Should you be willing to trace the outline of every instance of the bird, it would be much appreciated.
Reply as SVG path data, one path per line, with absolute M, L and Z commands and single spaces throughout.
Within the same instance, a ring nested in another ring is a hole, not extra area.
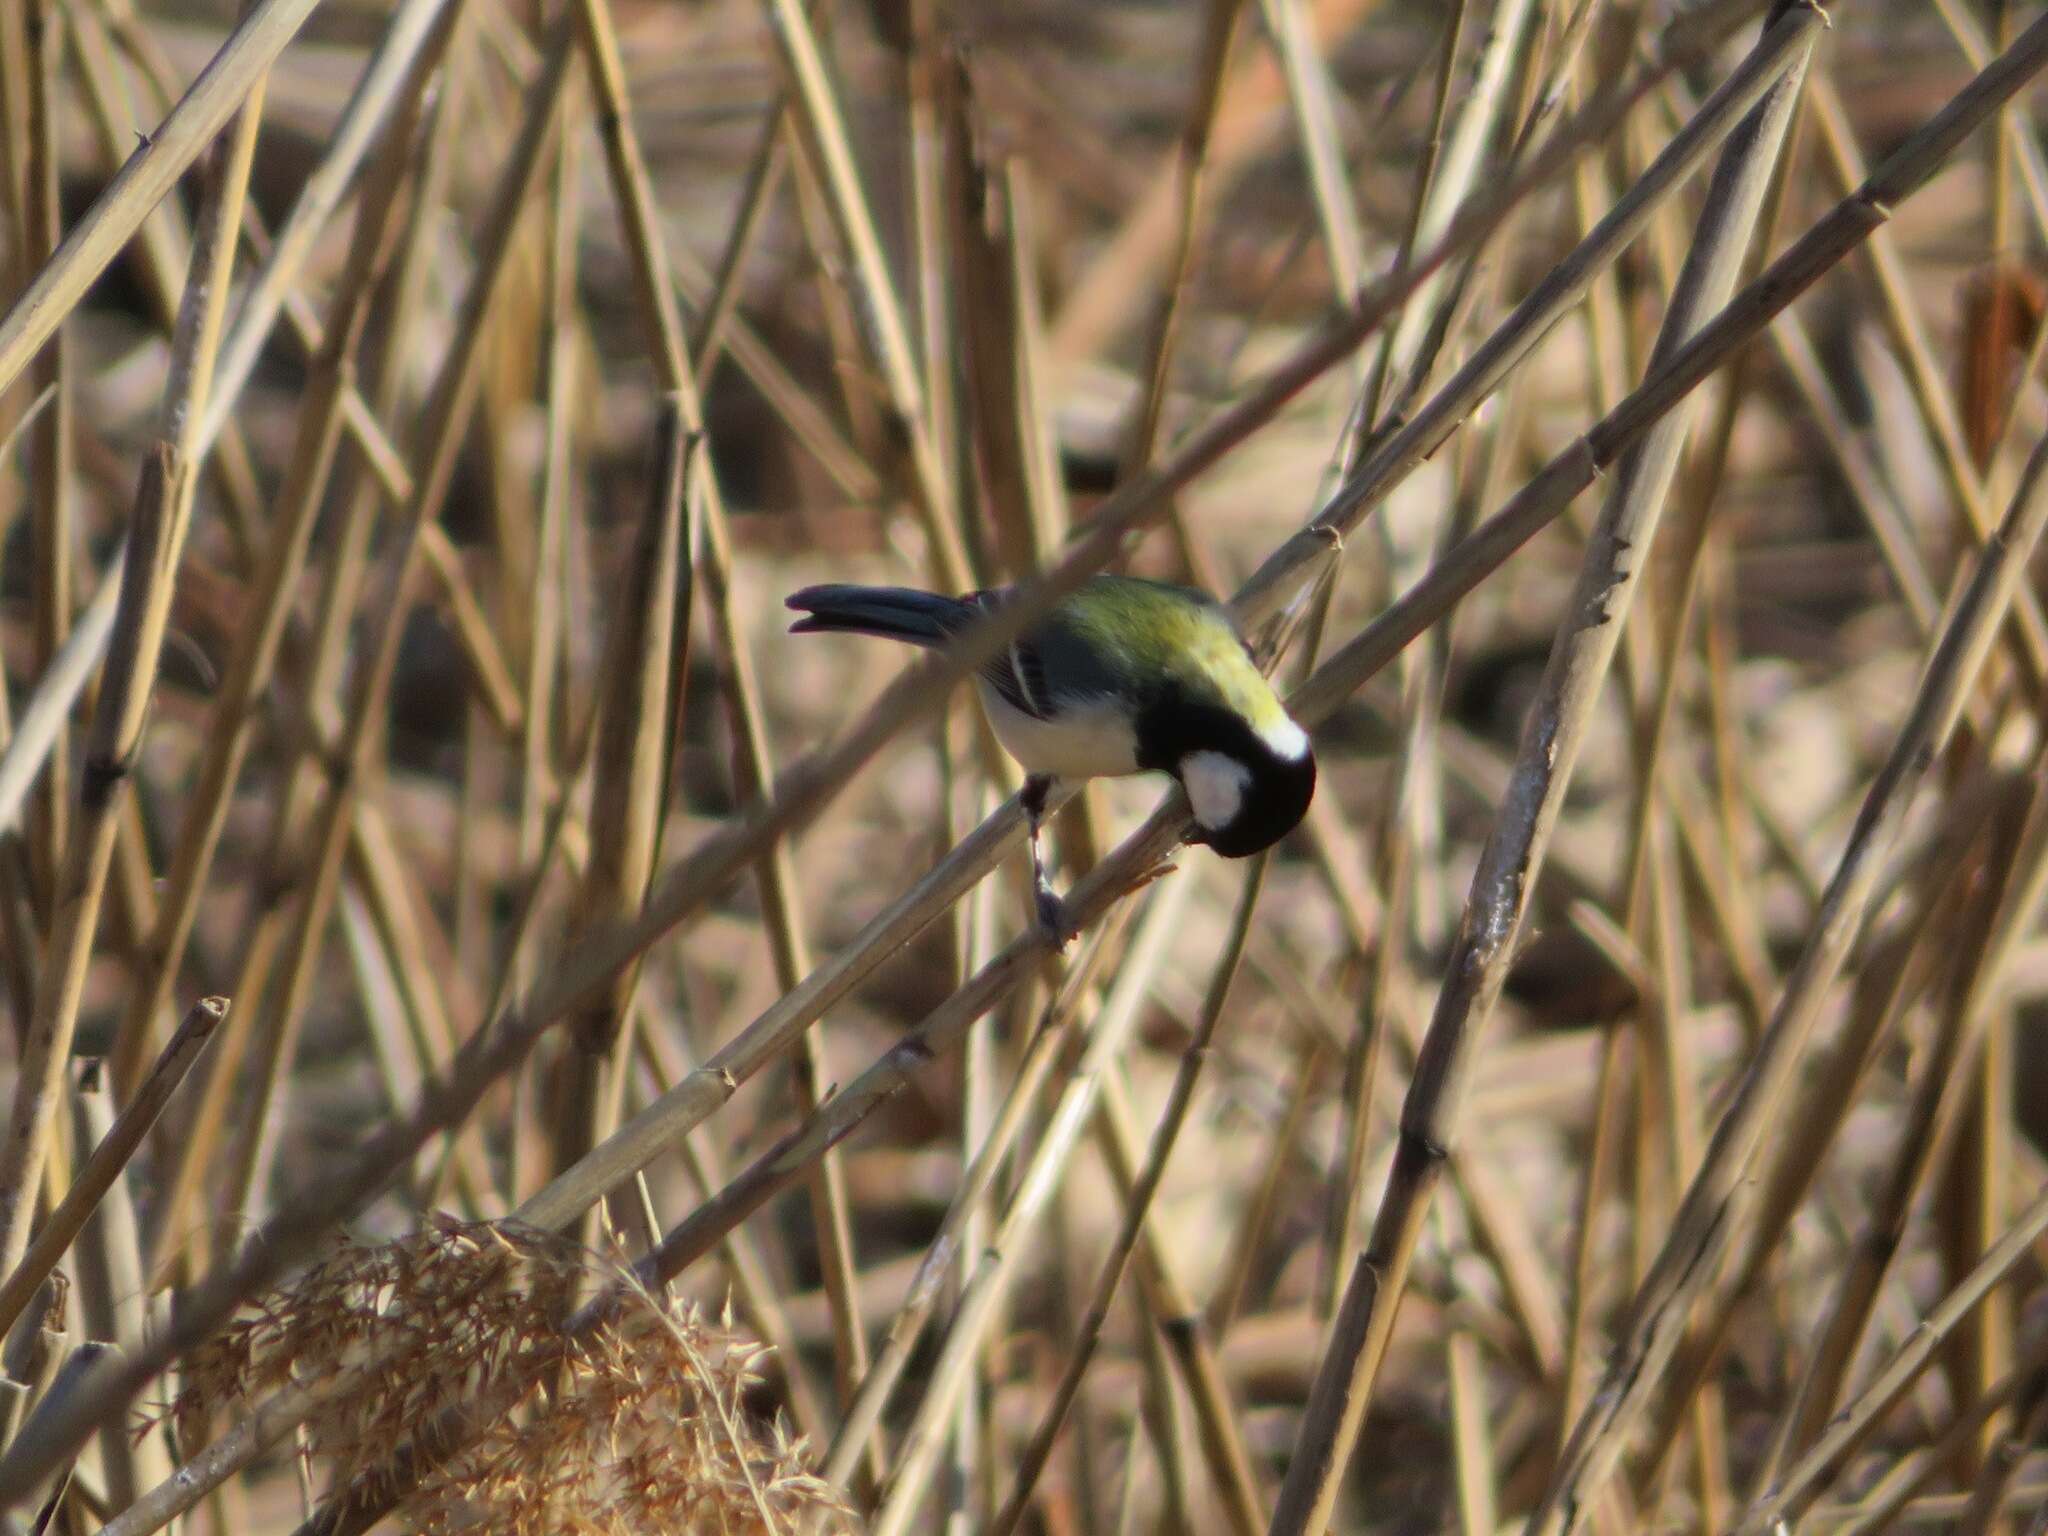
M 977 690 L 996 739 L 1028 774 L 1020 799 L 1027 816 L 1036 915 L 1042 928 L 1062 942 L 1061 907 L 1046 875 L 1039 837 L 1053 781 L 1163 772 L 1185 789 L 1194 820 L 1187 839 L 1232 859 L 1269 848 L 1301 822 L 1314 796 L 1317 768 L 1310 738 L 1281 702 L 1227 611 L 1210 594 L 1188 587 L 1125 575 L 1099 574 L 1053 606 L 978 670 Z M 902 587 L 824 583 L 789 594 L 785 606 L 802 614 L 790 633 L 851 632 L 935 649 L 1015 597 L 1015 587 L 992 588 L 957 597 Z

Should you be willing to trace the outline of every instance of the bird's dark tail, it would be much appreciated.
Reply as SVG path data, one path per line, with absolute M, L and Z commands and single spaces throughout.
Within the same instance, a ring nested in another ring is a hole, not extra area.
M 924 647 L 938 647 L 967 625 L 981 610 L 976 602 L 904 588 L 830 584 L 805 588 L 787 597 L 786 606 L 807 616 L 792 624 L 791 633 L 850 632 L 889 638 Z

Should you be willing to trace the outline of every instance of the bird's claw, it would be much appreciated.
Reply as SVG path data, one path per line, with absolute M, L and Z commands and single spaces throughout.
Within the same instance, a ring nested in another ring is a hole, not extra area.
M 1078 934 L 1080 928 L 1069 921 L 1064 904 L 1048 885 L 1041 884 L 1033 891 L 1036 921 L 1040 932 L 1055 950 L 1063 952 Z

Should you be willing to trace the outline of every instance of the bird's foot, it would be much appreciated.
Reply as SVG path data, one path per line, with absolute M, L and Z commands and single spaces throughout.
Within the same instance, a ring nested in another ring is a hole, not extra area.
M 1065 904 L 1047 884 L 1039 884 L 1034 891 L 1035 916 L 1038 929 L 1054 950 L 1063 952 L 1078 935 L 1080 927 L 1069 920 Z

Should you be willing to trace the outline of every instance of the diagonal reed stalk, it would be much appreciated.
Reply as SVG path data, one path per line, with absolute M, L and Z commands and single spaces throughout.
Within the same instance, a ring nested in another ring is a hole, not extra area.
M 18 1445 L 0 1465 L 0 1491 L 132 1393 L 331 1221 L 376 1190 L 436 1131 L 463 1118 L 488 1085 L 521 1060 L 534 1037 L 612 972 L 741 867 L 763 841 L 812 810 L 827 788 L 929 702 L 931 681 L 949 675 L 942 662 L 912 670 L 885 692 L 863 726 L 837 748 L 786 774 L 776 803 L 712 838 L 659 883 L 642 918 L 611 938 L 600 937 L 516 1010 L 473 1039 L 449 1070 L 432 1081 L 408 1116 L 384 1126 L 314 1198 L 285 1205 L 235 1259 L 188 1296 L 178 1328 L 102 1376 L 63 1416 L 48 1421 L 44 1443 Z M 1713 327 L 1479 531 L 1381 620 L 1335 655 L 1292 701 L 1298 715 L 1313 721 L 1322 715 L 1547 521 L 1638 431 L 1710 370 L 1714 359 L 1820 275 L 1869 226 L 1867 208 L 1852 202 L 1770 272 L 1717 331 Z M 892 941 L 920 926 L 991 865 L 1022 825 L 1013 805 L 979 828 L 931 879 L 874 924 L 862 942 L 764 1016 L 590 1160 L 599 1165 L 529 1201 L 521 1214 L 546 1226 L 567 1220 L 686 1127 L 697 1124 L 735 1091 L 742 1076 L 775 1053 Z M 1108 530 L 1143 513 L 1170 486 L 1185 483 L 1344 351 L 1338 340 L 1363 329 L 1416 279 L 1497 223 L 1511 205 L 1618 109 L 1610 105 L 1583 111 L 1511 186 L 1457 221 L 1433 254 L 1377 287 L 1387 298 L 1362 302 L 1352 321 L 1278 370 L 1252 398 L 1198 433 L 1165 465 L 1120 494 L 1097 530 L 1059 569 L 1078 570 L 1078 553 L 1099 550 Z M 1011 947 L 937 1024 L 972 1015 L 1030 968 L 1029 951 Z M 1177 836 L 1177 818 L 1158 817 L 1120 853 L 1120 880 L 1151 867 Z M 1005 637 L 1000 622 L 979 639 L 983 647 Z M 1769 39 L 1782 52 L 1782 22 Z M 1939 154 L 1918 163 L 1929 174 Z
M 312 10 L 317 0 L 259 0 L 161 124 L 142 143 L 0 321 L 0 390 L 8 387 L 175 182 L 207 148 L 221 128 L 261 84 L 266 71 Z
M 994 1536 L 1008 1536 L 1025 1516 L 1034 1489 L 1078 1393 L 1115 1296 L 1140 1237 L 1186 1117 L 1242 957 L 1269 860 L 1260 855 L 1243 882 L 1229 935 L 1205 996 L 1194 1034 L 1185 1050 L 1145 1162 L 1127 1196 L 1123 1220 L 1104 1259 L 1064 1371 L 1015 1472 L 1011 1490 L 990 1528 Z M 1230 1510 L 1239 1531 L 1255 1531 L 1256 1506 L 1239 1501 Z
M 1816 1019 L 1820 1003 L 1861 927 L 1886 853 L 1897 836 L 1906 808 L 1956 719 L 1997 624 L 2003 622 L 2025 563 L 2048 517 L 2048 439 L 2037 447 L 2014 503 L 1975 563 L 1969 583 L 1946 626 L 1886 764 L 1867 796 L 1852 839 L 1827 888 L 1821 915 L 1775 1013 L 1678 1213 L 1658 1261 L 1632 1304 L 1628 1335 L 1607 1373 L 1602 1391 L 1575 1429 L 1534 1529 L 1572 1529 L 1620 1453 L 1624 1432 L 1643 1405 L 1649 1387 L 1677 1344 L 1691 1301 L 1706 1284 L 1732 1235 L 1733 1211 L 1745 1200 L 1744 1178 L 1758 1141 L 1783 1098 Z
M 190 521 L 195 470 L 192 452 L 198 414 L 203 411 L 216 354 L 241 205 L 248 182 L 260 116 L 261 72 L 242 82 L 249 103 L 222 137 L 207 179 L 207 200 L 172 355 L 171 380 L 158 439 L 145 460 L 128 533 L 132 562 L 124 571 L 99 698 L 87 739 L 78 811 L 55 896 L 51 934 L 21 1055 L 6 1138 L 0 1142 L 0 1268 L 12 1272 L 25 1253 L 55 1117 L 63 1067 L 70 1053 L 118 829 L 156 677 L 177 571 Z
M 1343 1474 L 1369 1402 L 1431 1197 L 1449 1157 L 1480 1037 L 1501 990 L 1585 732 L 1618 643 L 1690 424 L 1682 410 L 1662 419 L 1622 457 L 1571 596 L 1524 733 L 1507 800 L 1485 847 L 1402 1112 L 1395 1157 L 1369 1241 L 1352 1270 L 1270 1529 L 1278 1533 L 1321 1532 L 1332 1520 Z M 1667 308 L 1651 366 L 1668 362 L 1732 293 L 1799 91 L 1819 17 L 1809 9 L 1804 48 L 1730 138 L 1700 214 L 1694 241 Z M 1796 6 L 1778 24 L 1801 14 Z
M 952 657 L 938 669 L 914 671 L 850 737 L 859 747 L 806 761 L 775 785 L 766 754 L 755 754 L 754 806 L 658 880 L 642 915 L 598 929 L 555 969 L 540 966 L 512 1009 L 484 1012 L 486 1023 L 456 1062 L 425 1080 L 421 1094 L 314 1188 L 298 1191 L 262 1234 L 262 1251 L 244 1250 L 180 1299 L 178 1322 L 162 1342 L 144 1345 L 127 1366 L 103 1366 L 85 1381 L 89 1391 L 42 1424 L 31 1444 L 14 1448 L 0 1474 L 4 1486 L 93 1415 L 103 1415 L 186 1342 L 198 1337 L 270 1269 L 290 1262 L 338 1218 L 375 1194 L 443 1128 L 469 1120 L 481 1098 L 513 1070 L 535 1038 L 630 966 L 652 941 L 709 912 L 720 890 L 787 844 L 788 832 L 808 822 L 841 788 L 834 770 L 852 770 L 908 721 L 937 707 L 935 698 L 914 696 L 961 673 L 968 657 Z M 1472 539 L 1451 547 L 1414 588 L 1316 674 L 1295 699 L 1304 715 L 1321 720 L 1557 514 L 1642 431 L 1877 222 L 1885 210 L 1851 198 L 1717 323 L 1553 462 Z M 697 1128 L 745 1082 L 796 1044 L 822 1012 L 962 894 L 1015 842 L 1018 817 L 1009 806 L 978 829 L 933 873 L 810 976 L 804 964 L 784 973 L 779 1000 L 656 1106 L 538 1198 L 552 1224 L 566 1221 L 650 1160 L 680 1125 Z M 1677 45 L 1545 140 L 1528 167 L 1476 200 L 1435 246 L 1371 289 L 1324 335 L 1254 385 L 1244 404 L 1225 412 L 1114 497 L 1039 596 L 1101 564 L 1126 533 L 1166 515 L 1174 495 L 1350 350 L 1410 297 L 1420 272 L 1473 249 L 1530 190 L 1552 183 L 1601 121 L 1613 122 L 1688 50 Z M 1639 220 L 1701 163 L 1717 140 L 1767 90 L 1806 35 L 1806 19 L 1789 28 L 1780 17 L 1761 48 L 1737 65 L 1738 90 L 1711 103 L 1709 123 L 1685 139 L 1678 155 L 1655 168 L 1655 192 L 1566 262 L 1574 284 L 1599 271 L 1643 228 Z M 1566 284 L 1510 319 L 1491 380 L 1482 368 L 1422 402 L 1412 420 L 1427 423 L 1408 448 L 1434 449 L 1496 388 L 1586 290 Z M 931 1050 L 1037 970 L 1039 954 L 998 957 L 917 1036 Z M 1327 525 L 1355 529 L 1416 461 L 1395 456 L 1371 462 L 1324 513 Z M 1142 840 L 1115 853 L 1103 883 L 1090 888 L 1101 910 L 1178 835 L 1178 818 L 1168 815 Z M 887 1099 L 886 1083 L 906 1081 L 915 1052 L 865 1084 L 860 1102 L 822 1105 L 811 1126 L 836 1140 Z M 1326 535 L 1312 535 L 1246 595 L 1247 615 L 1278 604 L 1312 562 L 1327 556 Z M 1472 1426 L 1459 1432 L 1474 1509 L 1484 1504 L 1486 1451 Z M 733 331 L 737 254 L 722 268 L 712 315 L 723 305 Z M 532 785 L 537 828 L 555 818 L 554 788 Z M 814 1176 L 816 1137 L 806 1137 L 804 1152 L 786 1171 L 800 1182 Z M 497 639 L 470 617 L 466 624 L 472 654 L 483 656 Z M 658 235 L 643 233 L 627 242 L 634 256 L 663 247 Z M 835 206 L 842 216 L 873 189 L 847 187 Z M 580 816 L 561 812 L 567 843 L 585 834 Z M 283 1431 L 290 1413 L 263 1413 L 266 1435 Z M 530 732 L 533 720 L 500 708 L 501 721 Z M 518 698 L 518 682 L 536 682 L 530 673 L 495 690 Z M 356 605 L 334 607 L 337 623 L 352 622 Z M 689 356 L 693 372 L 708 366 L 704 349 Z M 835 120 L 805 105 L 810 125 Z M 557 644 L 563 658 L 577 642 L 573 633 Z M 1714 8 L 1715 20 L 1732 20 L 1738 10 Z M 1469 1204 L 1486 1206 L 1485 1191 L 1476 1186 Z M 718 1241 L 712 1226 L 699 1225 L 696 1235 Z M 1519 1299 L 1515 1309 L 1529 1318 L 1535 1305 Z M 997 646 L 1002 635 L 983 635 L 975 643 Z M 930 374 L 930 352 L 912 371 Z M 1909 177 L 1892 188 L 1900 196 L 1914 184 Z M 693 293 L 678 259 L 678 284 Z M 522 658 L 521 645 L 505 645 L 505 654 Z M 571 550 L 557 558 L 569 565 L 581 557 Z M 544 663 L 572 677 L 567 662 Z M 917 383 L 937 393 L 930 376 Z

